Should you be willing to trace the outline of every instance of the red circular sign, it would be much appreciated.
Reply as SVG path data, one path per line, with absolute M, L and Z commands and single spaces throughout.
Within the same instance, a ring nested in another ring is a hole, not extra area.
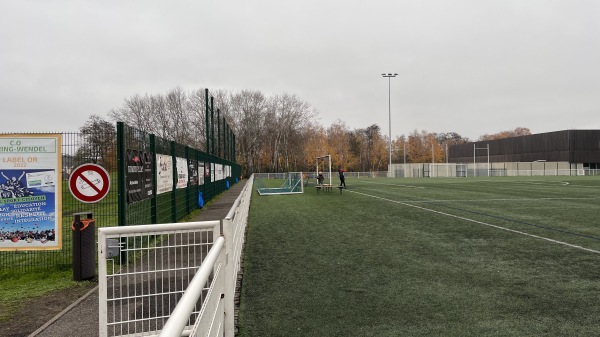
M 97 202 L 104 198 L 107 195 L 110 188 L 110 180 L 108 172 L 101 166 L 94 164 L 84 164 L 75 169 L 70 176 L 69 181 L 69 188 L 73 196 L 80 201 L 87 203 L 92 203 Z

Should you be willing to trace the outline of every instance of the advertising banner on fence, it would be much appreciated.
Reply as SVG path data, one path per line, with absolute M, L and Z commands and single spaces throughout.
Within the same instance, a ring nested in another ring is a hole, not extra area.
M 198 163 L 196 160 L 190 159 L 189 158 L 188 163 L 189 181 L 189 185 L 192 186 L 198 185 Z
M 126 176 L 127 192 L 127 202 L 130 203 L 140 201 L 151 197 L 153 192 L 152 160 L 151 154 L 138 150 L 128 149 L 126 150 L 127 160 L 127 172 Z
M 157 172 L 157 180 L 156 178 L 157 186 L 157 194 L 163 194 L 161 193 L 171 192 L 173 189 L 173 161 L 171 156 L 169 155 L 156 154 Z
M 58 250 L 62 248 L 62 220 L 61 213 L 62 183 L 60 176 L 62 162 L 61 145 L 62 136 L 58 134 L 47 134 L 25 135 L 12 134 L 10 135 L 0 135 L 0 250 Z
M 223 165 L 221 164 L 216 164 L 215 167 L 215 181 L 223 180 L 224 178 Z
M 205 165 L 205 163 L 203 162 L 198 162 L 199 168 L 199 172 L 204 172 L 204 174 L 201 178 L 199 183 L 200 185 L 204 185 L 205 181 L 205 178 L 210 178 L 210 170 L 209 166 Z
M 179 189 L 186 188 L 188 183 L 188 162 L 186 158 L 184 158 L 176 157 L 176 165 L 178 177 L 177 182 L 176 188 Z

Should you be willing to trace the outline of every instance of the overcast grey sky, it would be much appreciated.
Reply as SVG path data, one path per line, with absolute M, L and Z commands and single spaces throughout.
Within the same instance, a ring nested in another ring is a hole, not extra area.
M 188 91 L 201 88 L 233 90 L 254 89 L 269 95 L 285 93 L 295 94 L 318 110 L 321 125 L 328 126 L 339 118 L 352 129 L 378 124 L 388 135 L 388 80 L 380 75 L 384 72 L 399 73 L 391 82 L 392 136 L 408 134 L 415 129 L 433 132 L 456 132 L 473 140 L 483 134 L 527 126 L 535 133 L 567 129 L 600 129 L 600 0 L 381 0 L 359 1 L 350 0 L 160 1 L 54 1 L 0 0 L 0 132 L 35 131 L 75 131 L 93 114 L 104 115 L 133 95 L 163 93 L 178 86 Z

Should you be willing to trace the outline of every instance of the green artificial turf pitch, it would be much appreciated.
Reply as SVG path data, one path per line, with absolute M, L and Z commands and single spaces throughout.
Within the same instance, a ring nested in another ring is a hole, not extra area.
M 259 196 L 255 191 L 252 198 L 246 243 L 239 321 L 240 336 L 591 336 L 600 332 L 600 177 L 501 177 L 495 178 L 423 178 L 419 179 L 347 178 L 348 190 L 317 193 L 316 189 L 307 187 L 301 195 Z

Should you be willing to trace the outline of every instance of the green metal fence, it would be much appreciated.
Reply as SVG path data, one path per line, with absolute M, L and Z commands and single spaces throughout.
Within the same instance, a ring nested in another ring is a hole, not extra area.
M 93 151 L 89 151 L 91 146 L 89 135 L 78 133 L 62 133 L 62 167 L 61 171 L 62 183 L 62 221 L 61 225 L 62 237 L 62 250 L 28 250 L 0 251 L 0 271 L 18 272 L 48 269 L 68 269 L 72 267 L 72 232 L 71 225 L 74 218 L 72 214 L 80 212 L 92 212 L 96 221 L 96 227 L 113 226 L 117 225 L 118 195 L 116 172 L 116 168 L 113 163 L 116 163 L 116 155 L 112 158 L 105 158 L 105 162 L 102 166 L 109 172 L 111 179 L 111 188 L 106 197 L 97 203 L 83 203 L 73 197 L 69 190 L 68 179 L 71 172 L 78 166 L 85 163 L 99 163 Z M 114 144 L 104 144 L 104 149 L 108 152 L 114 152 Z
M 174 142 L 166 140 L 151 134 L 147 134 L 122 123 L 117 123 L 117 133 L 118 147 L 124 154 L 119 156 L 118 174 L 119 178 L 119 190 L 124 192 L 119 194 L 119 225 L 150 224 L 175 222 L 199 207 L 199 196 L 206 203 L 235 183 L 242 172 L 240 166 L 233 162 Z M 128 174 L 131 170 L 132 163 L 128 163 L 127 153 L 136 152 L 140 157 L 149 156 L 151 163 L 146 162 L 149 171 L 148 175 L 155 178 L 151 185 L 151 190 L 144 191 L 144 196 L 139 200 L 132 201 L 125 192 L 131 189 L 132 180 L 128 180 Z M 161 192 L 160 183 L 161 164 L 158 159 L 163 160 L 170 159 L 169 168 L 172 172 L 172 179 L 169 191 Z M 187 173 L 183 187 L 178 174 L 181 165 L 186 165 Z M 227 172 L 217 172 L 219 167 L 227 168 Z
M 119 122 L 114 134 L 99 136 L 80 133 L 62 133 L 62 250 L 36 250 L 0 251 L 0 271 L 18 272 L 49 269 L 70 269 L 72 265 L 72 228 L 73 214 L 80 212 L 92 212 L 96 223 L 96 228 L 102 227 L 175 222 L 199 207 L 199 195 L 205 204 L 236 182 L 241 173 L 241 167 L 234 162 L 235 139 L 233 135 L 226 137 L 207 136 L 207 141 L 219 144 L 215 147 L 220 155 L 205 152 L 149 134 Z M 97 203 L 84 203 L 74 198 L 69 191 L 68 178 L 74 168 L 87 163 L 94 163 L 103 167 L 110 173 L 111 187 L 107 196 Z M 171 191 L 160 193 L 157 189 L 157 154 L 164 158 L 171 158 L 173 178 Z M 138 183 L 147 185 L 152 188 L 141 191 L 146 194 L 131 196 L 132 172 L 131 162 L 133 153 L 146 155 L 145 167 L 137 175 L 142 178 Z M 187 181 L 182 181 L 182 175 L 178 171 L 185 162 L 188 166 Z M 224 168 L 219 172 L 215 172 L 220 168 Z

